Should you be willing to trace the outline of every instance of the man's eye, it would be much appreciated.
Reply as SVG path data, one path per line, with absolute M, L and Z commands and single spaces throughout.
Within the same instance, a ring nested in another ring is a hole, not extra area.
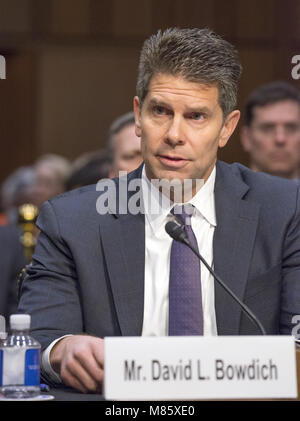
M 191 114 L 191 118 L 194 120 L 202 120 L 200 119 L 204 118 L 203 114 L 199 112 L 194 112 Z
M 265 134 L 267 134 L 271 133 L 275 131 L 275 126 L 273 125 L 266 125 L 268 124 L 259 126 L 260 131 Z
M 286 124 L 284 128 L 286 133 L 291 134 L 293 134 L 299 131 L 300 129 L 300 125 L 295 123 L 295 124 L 293 123 L 289 123 L 291 124 Z
M 165 115 L 166 113 L 166 109 L 164 107 L 160 106 L 155 106 L 154 108 L 154 112 L 159 115 Z

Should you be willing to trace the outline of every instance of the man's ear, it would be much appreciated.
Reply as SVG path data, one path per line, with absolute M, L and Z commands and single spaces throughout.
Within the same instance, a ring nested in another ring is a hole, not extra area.
M 219 146 L 220 148 L 224 147 L 227 143 L 230 137 L 234 131 L 237 125 L 240 118 L 240 111 L 238 110 L 234 110 L 226 117 L 225 122 L 221 130 L 220 136 L 219 139 Z
M 133 102 L 134 109 L 135 123 L 135 130 L 136 136 L 141 137 L 141 110 L 139 98 L 136 96 L 135 95 Z

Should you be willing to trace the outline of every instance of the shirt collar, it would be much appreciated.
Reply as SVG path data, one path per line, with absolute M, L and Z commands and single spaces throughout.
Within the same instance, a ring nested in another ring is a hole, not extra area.
M 201 187 L 197 193 L 190 201 L 201 215 L 206 219 L 209 224 L 215 227 L 217 224 L 216 219 L 214 191 L 215 182 L 216 174 L 216 168 L 215 165 L 209 177 L 202 187 Z
M 149 224 L 154 232 L 157 232 L 166 223 L 171 210 L 174 205 L 167 197 L 160 193 L 158 189 L 149 180 L 146 175 L 145 166 L 143 166 L 142 175 L 142 191 L 145 215 Z M 216 173 L 215 165 L 208 179 L 193 198 L 189 201 L 195 208 L 197 213 L 199 213 L 207 220 L 209 224 L 215 227 L 216 225 L 215 203 L 214 196 L 214 189 Z

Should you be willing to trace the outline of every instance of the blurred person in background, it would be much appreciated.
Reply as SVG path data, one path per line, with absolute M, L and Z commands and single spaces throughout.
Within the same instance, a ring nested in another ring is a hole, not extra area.
M 25 248 L 22 242 L 22 230 L 19 224 L 19 210 L 22 205 L 33 202 L 34 192 L 35 174 L 32 167 L 20 167 L 7 177 L 4 181 L 1 188 L 1 198 L 3 214 L 2 221 L 6 220 L 0 228 L 0 271 L 1 275 L 0 280 L 0 314 L 6 318 L 8 324 L 9 315 L 16 312 L 17 306 L 18 284 L 18 277 L 27 262 Z
M 35 187 L 36 179 L 35 172 L 33 168 L 28 166 L 29 167 L 21 167 L 17 169 L 11 174 L 6 178 L 2 184 L 1 191 L 1 201 L 3 214 L 2 221 L 6 219 L 6 223 L 18 223 L 18 210 L 20 206 L 26 203 L 30 203 L 35 204 Z M 5 226 L 5 223 L 1 224 Z
M 3 212 L 2 223 L 6 221 L 6 226 L 0 227 L 0 268 L 1 272 L 0 285 L 0 314 L 5 316 L 8 322 L 9 315 L 16 312 L 18 299 L 18 281 L 22 283 L 22 270 L 27 264 L 31 262 L 31 256 L 34 251 L 39 231 L 35 225 L 35 221 L 40 207 L 47 200 L 65 191 L 65 182 L 69 175 L 71 167 L 69 162 L 61 156 L 49 154 L 45 155 L 38 159 L 33 167 L 22 167 L 13 172 L 3 183 L 1 193 L 1 199 Z
M 71 169 L 71 163 L 65 158 L 59 155 L 53 154 L 47 154 L 40 157 L 35 163 L 34 167 L 36 178 L 34 197 L 34 203 L 40 208 L 43 203 L 49 199 L 65 191 L 65 185 L 66 181 L 70 175 Z
M 108 136 L 108 142 L 107 147 L 112 156 L 112 167 L 110 173 L 110 177 L 118 177 L 120 171 L 125 171 L 130 172 L 137 168 L 142 163 L 141 144 L 140 138 L 136 136 L 135 129 L 135 121 L 133 112 L 129 112 L 120 116 L 113 121 L 109 129 Z
M 105 178 L 109 178 L 111 167 L 111 156 L 105 150 L 101 151 L 90 152 L 85 154 L 76 159 L 72 165 L 72 170 L 70 175 L 66 182 L 65 187 L 66 191 L 70 190 L 87 185 L 96 184 L 100 180 Z
M 249 154 L 250 160 L 250 168 L 256 171 L 264 172 L 289 179 L 298 180 L 300 173 L 300 91 L 288 83 L 279 81 L 266 84 L 261 86 L 250 95 L 246 104 L 245 111 L 245 122 L 241 132 L 241 142 L 245 150 Z

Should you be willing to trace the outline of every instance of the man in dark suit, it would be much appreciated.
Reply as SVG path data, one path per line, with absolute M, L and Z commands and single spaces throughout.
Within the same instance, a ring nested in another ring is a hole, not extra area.
M 185 334 L 223 335 L 242 334 L 259 334 L 257 328 L 242 312 L 241 308 L 216 284 L 207 270 L 199 267 L 183 247 L 174 259 L 176 244 L 166 233 L 164 227 L 177 202 L 190 204 L 190 225 L 185 221 L 185 230 L 193 234 L 200 252 L 241 300 L 247 304 L 260 320 L 268 334 L 291 334 L 293 316 L 300 313 L 300 221 L 298 188 L 295 183 L 254 172 L 238 164 L 230 165 L 217 161 L 217 149 L 225 146 L 238 122 L 240 114 L 235 108 L 237 84 L 241 69 L 236 53 L 231 45 L 209 30 L 171 29 L 148 38 L 142 49 L 134 108 L 137 134 L 140 138 L 144 164 L 126 177 L 66 193 L 46 203 L 40 213 L 38 223 L 41 232 L 30 271 L 23 285 L 19 310 L 32 314 L 33 336 L 41 342 L 43 351 L 42 366 L 46 375 L 84 392 L 101 390 L 104 363 L 103 340 L 104 336 L 119 336 Z M 187 180 L 191 181 L 178 198 L 176 189 L 170 189 L 168 194 L 155 182 L 164 180 L 183 188 Z M 181 289 L 174 292 L 176 273 L 181 273 Z M 188 307 L 195 308 L 189 320 L 184 320 Z M 184 333 L 175 330 L 184 321 Z M 176 314 L 181 317 L 174 323 Z
M 26 264 L 26 261 L 24 251 L 20 241 L 20 233 L 17 226 L 9 224 L 0 228 L 0 275 L 1 273 L 0 282 L 1 289 L 0 298 L 0 314 L 5 316 L 7 323 L 9 319 L 9 315 L 16 312 L 17 308 L 17 282 L 18 276 Z

